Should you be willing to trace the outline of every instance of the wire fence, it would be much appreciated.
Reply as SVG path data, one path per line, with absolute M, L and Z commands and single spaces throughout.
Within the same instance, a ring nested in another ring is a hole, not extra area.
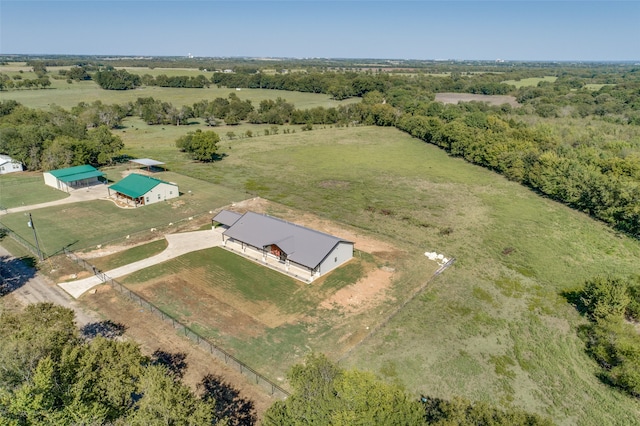
M 7 235 L 31 253 L 38 259 L 39 254 L 38 249 L 32 244 L 28 241 L 23 238 L 12 230 L 4 225 L 5 224 L 0 224 L 0 232 L 1 232 Z M 42 253 L 42 258 L 45 259 L 49 257 L 43 250 Z
M 283 399 L 289 397 L 290 393 L 230 354 L 172 316 L 162 310 L 149 301 L 129 289 L 117 281 L 98 270 L 94 266 L 78 256 L 74 253 L 65 249 L 64 252 L 67 257 L 95 275 L 104 283 L 108 284 L 115 290 L 144 309 L 154 314 L 165 322 L 170 323 L 179 334 L 183 335 L 212 355 L 223 361 L 257 384 L 260 385 L 272 395 Z

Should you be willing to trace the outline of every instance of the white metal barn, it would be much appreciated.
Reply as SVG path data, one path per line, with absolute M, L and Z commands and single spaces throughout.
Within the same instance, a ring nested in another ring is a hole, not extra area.
M 73 189 L 90 186 L 101 183 L 100 178 L 104 177 L 104 173 L 89 165 L 84 165 L 67 168 L 54 170 L 43 173 L 44 180 L 45 184 L 57 189 L 67 192 Z
M 250 212 L 242 214 L 230 211 L 223 210 L 213 218 L 214 222 L 221 224 L 225 229 L 222 234 L 224 247 L 258 261 L 272 266 L 298 278 L 310 282 L 349 261 L 353 256 L 354 243 L 334 236 L 266 215 Z

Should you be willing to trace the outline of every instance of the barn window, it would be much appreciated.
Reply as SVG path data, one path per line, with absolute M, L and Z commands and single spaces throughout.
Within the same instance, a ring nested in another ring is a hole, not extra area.
M 161 194 L 158 194 L 158 200 L 162 199 L 161 198 Z
M 334 262 L 337 262 L 338 258 L 336 256 L 334 259 Z
M 149 197 L 146 197 L 146 201 L 148 204 L 149 200 Z

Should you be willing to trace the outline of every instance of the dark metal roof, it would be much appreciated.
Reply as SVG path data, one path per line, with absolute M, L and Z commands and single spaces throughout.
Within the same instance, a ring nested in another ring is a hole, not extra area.
M 289 260 L 312 269 L 316 268 L 334 248 L 338 244 L 342 242 L 352 244 L 352 242 L 279 219 L 267 215 L 263 215 L 252 212 L 247 212 L 235 221 L 223 234 L 229 237 L 244 242 L 255 247 L 262 248 L 272 245 L 277 245 L 287 256 Z
M 231 226 L 243 215 L 236 212 L 225 210 L 220 211 L 212 220 L 226 226 Z

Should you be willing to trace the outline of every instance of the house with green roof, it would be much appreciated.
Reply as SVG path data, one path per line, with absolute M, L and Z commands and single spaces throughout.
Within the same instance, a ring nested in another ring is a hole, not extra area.
M 43 173 L 44 180 L 45 184 L 57 189 L 67 192 L 74 189 L 95 185 L 103 182 L 104 173 L 98 170 L 94 167 L 90 165 L 84 165 L 54 170 Z
M 109 196 L 114 198 L 118 201 L 130 206 L 136 207 L 159 202 L 180 196 L 178 186 L 174 183 L 166 182 L 156 178 L 136 173 L 131 173 L 116 184 L 110 185 L 108 189 Z

